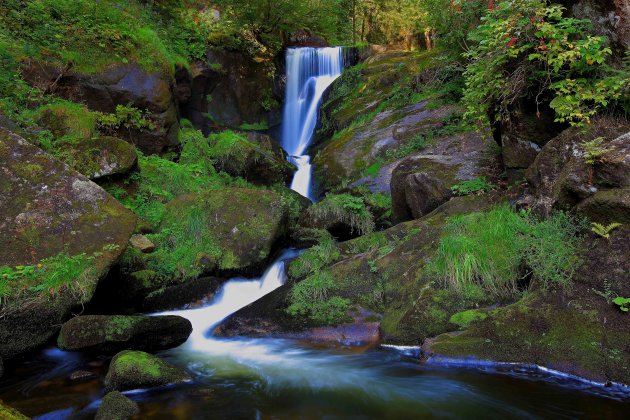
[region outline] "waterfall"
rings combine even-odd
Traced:
[[[288,154],[290,160],[298,169],[291,184],[291,188],[311,200],[311,168],[310,157],[305,154],[312,140],[317,121],[319,104],[325,91],[342,73],[344,64],[343,59],[343,51],[341,47],[333,48],[298,48],[288,49],[286,54],[287,76],[286,97],[283,120],[282,135],[282,145]]]

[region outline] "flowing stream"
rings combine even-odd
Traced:
[[[380,347],[371,350],[344,348],[323,348],[296,341],[279,339],[219,338],[211,336],[213,328],[230,315],[281,286],[285,280],[285,261],[298,255],[297,250],[285,250],[259,279],[236,278],[226,282],[208,305],[195,309],[165,312],[190,319],[194,332],[183,346],[160,353],[161,357],[192,372],[194,379],[191,383],[158,389],[125,393],[142,406],[143,418],[168,419],[245,418],[313,419],[318,418],[404,418],[439,417],[492,418],[577,417],[609,418],[626,415],[630,406],[626,391],[606,390],[588,383],[543,373],[522,372],[497,366],[460,366],[456,368],[418,363],[418,349]],[[68,378],[72,372],[90,366],[102,375],[107,369],[107,359],[50,349],[19,364],[11,379],[0,386],[0,397],[25,412],[40,414],[39,419],[92,418],[102,396],[102,388],[98,381],[72,382]],[[292,184],[293,189],[311,199],[311,166],[307,153],[317,121],[318,107],[324,91],[343,71],[343,51],[339,48],[287,50],[288,82],[282,145],[298,168]]]

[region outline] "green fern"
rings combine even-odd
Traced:
[[[583,157],[586,163],[591,166],[604,161],[605,155],[612,151],[604,146],[604,138],[599,137],[589,141],[585,141],[581,143],[580,148],[583,153]]]
[[[608,239],[610,236],[610,232],[619,227],[623,225],[619,223],[612,223],[607,226],[605,226],[599,223],[594,222],[593,221],[591,230],[598,235],[604,238]]]

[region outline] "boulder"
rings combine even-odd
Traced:
[[[591,21],[596,34],[606,36],[619,51],[621,52],[630,46],[630,4],[625,0],[580,0],[576,1],[562,0],[561,2],[567,7],[572,15],[579,19],[587,19]]]
[[[155,244],[152,242],[145,236],[141,234],[134,234],[130,239],[130,245],[139,251],[143,253],[152,253],[155,249]]]
[[[138,415],[140,411],[138,405],[134,402],[126,397],[118,391],[112,391],[105,395],[96,413],[95,420],[124,420],[129,419],[134,416]]]
[[[296,169],[286,158],[286,154],[277,142],[268,135],[254,132],[242,132],[237,144],[231,148],[227,157],[217,156],[218,163],[217,168],[234,176],[243,178],[256,185],[272,185],[277,183],[288,184],[291,180]],[[234,153],[237,148],[240,153]]]
[[[626,120],[607,118],[602,118],[595,121],[584,130],[576,128],[568,129],[545,145],[533,164],[526,172],[527,179],[533,188],[532,207],[541,214],[548,214],[554,209],[571,210],[579,206],[581,202],[598,193],[610,190],[620,190],[616,192],[624,195],[624,189],[630,186],[630,125]],[[602,148],[606,150],[601,160],[592,165],[586,163],[581,145],[585,141],[590,141],[597,138],[603,139]],[[607,194],[600,194],[598,198],[591,201],[590,210],[598,203],[606,202],[605,206],[620,206],[618,211],[610,207],[608,209],[616,213],[624,213],[623,200],[610,200]]]
[[[484,166],[484,151],[489,147],[489,140],[485,141],[478,133],[465,133],[436,139],[433,144],[421,152],[412,155],[402,160],[394,169],[391,178],[392,210],[392,217],[395,224],[405,221],[419,218],[429,213],[452,197],[451,187],[459,182],[476,178],[488,171]]]
[[[374,230],[375,226],[374,216],[365,203],[363,198],[349,195],[350,194],[329,194],[325,198],[309,207],[303,212],[299,220],[298,225],[300,229],[307,229],[326,230],[336,237],[344,240],[370,233]]]
[[[246,127],[250,125],[263,129],[280,123],[280,103],[283,98],[274,94],[274,79],[268,76],[273,64],[267,61],[258,61],[241,52],[218,48],[212,48],[207,51],[205,59],[196,61],[191,64],[191,73],[192,79],[190,99],[181,108],[182,116],[188,119],[197,127],[201,128],[206,136],[218,126],[235,128]]]
[[[205,272],[235,273],[253,273],[264,266],[278,242],[289,233],[291,217],[288,200],[281,194],[274,191],[255,189],[227,188],[177,197],[166,205],[166,214],[162,227],[163,229],[180,224],[191,214],[200,212],[205,215],[201,233],[209,245],[207,252],[202,252],[199,256],[199,262],[206,267]]]
[[[70,351],[82,351],[115,352],[126,349],[154,351],[176,347],[185,342],[188,338],[192,331],[192,325],[187,319],[177,316],[118,316],[96,315],[83,315],[71,319],[62,326],[57,342],[60,349]]]
[[[135,147],[131,144],[123,140],[113,137],[100,137],[90,139],[63,143],[59,148],[59,155],[63,157],[64,162],[71,166],[79,172],[93,180],[115,175],[124,175],[131,171],[137,164],[137,155]]]
[[[0,399],[0,418],[4,420],[27,420],[30,419],[18,411],[8,406],[4,405]]]
[[[15,293],[15,297],[3,299],[0,323],[0,357],[9,358],[38,347],[54,336],[75,305],[80,305],[89,301],[97,285],[125,249],[136,223],[136,217],[97,185],[18,136],[0,129],[0,215],[0,266],[25,266],[37,264],[43,259],[65,253],[70,256],[83,255],[90,258],[88,267],[72,287],[62,286],[51,295],[29,291],[18,292],[13,289],[26,286],[9,281],[6,293]]]
[[[211,299],[225,280],[212,277],[204,277],[195,279],[154,290],[141,300],[141,308],[147,312],[153,312],[195,307],[202,303]]]
[[[121,391],[150,388],[188,381],[191,379],[190,375],[183,370],[173,366],[157,357],[147,353],[139,351],[122,351],[114,356],[110,364],[109,369],[105,378],[105,387],[107,391]]]
[[[65,72],[59,68],[33,61],[23,70],[23,77],[29,84],[46,89],[59,77],[55,94],[72,101],[86,104],[90,110],[114,114],[117,105],[129,105],[148,112],[151,120],[155,124],[155,129],[133,129],[121,128],[115,135],[133,143],[146,154],[160,153],[178,146],[178,132],[179,126],[176,105],[172,92],[171,75],[156,71],[150,72],[133,63],[112,65],[94,74],[84,74],[70,70]]]

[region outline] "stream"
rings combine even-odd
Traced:
[[[630,408],[630,390],[612,387],[608,388],[575,379],[538,370],[526,370],[508,366],[460,364],[456,367],[436,363],[420,364],[419,349],[383,346],[371,349],[339,347],[320,347],[304,342],[280,339],[218,338],[211,335],[213,328],[228,316],[281,286],[285,280],[285,262],[299,254],[298,250],[289,249],[283,251],[259,279],[234,278],[224,284],[211,301],[200,308],[160,313],[179,315],[192,321],[193,332],[186,343],[177,348],[159,353],[164,359],[191,372],[195,378],[190,383],[143,391],[133,391],[124,393],[141,406],[142,419],[195,419],[218,418],[272,419],[361,418],[547,418],[622,418]],[[67,353],[52,347],[13,363],[0,383],[0,399],[36,419],[92,418],[103,395],[101,380],[107,369],[109,358],[77,353]],[[297,169],[291,188],[313,201],[310,158],[307,153],[317,121],[318,107],[324,91],[343,71],[343,52],[341,48],[302,48],[287,50],[287,95],[283,131],[283,146]],[[78,370],[84,370],[96,375],[82,380],[71,380],[70,375]]]

